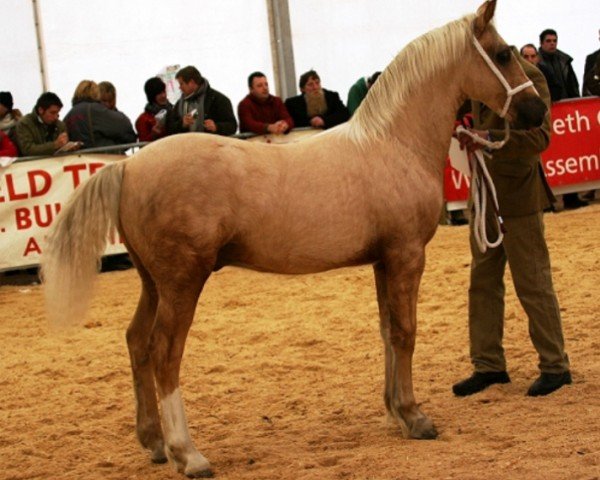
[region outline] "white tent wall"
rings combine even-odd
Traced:
[[[324,88],[338,91],[345,103],[349,88],[357,79],[383,69],[406,44],[423,33],[476,10],[483,0],[436,0],[425,2],[421,0],[289,0],[296,70],[298,76],[311,68],[315,68],[321,77]],[[581,0],[571,3],[556,0],[536,1],[510,0],[498,0],[495,21],[497,28],[507,42],[520,47],[527,43],[539,44],[539,33],[548,27],[558,31],[559,48],[574,58],[573,66],[581,85],[585,56],[599,48],[598,37],[599,21],[597,0]]]
[[[59,95],[65,105],[63,116],[68,111],[75,86],[81,79],[108,80],[116,85],[118,93],[117,104],[134,122],[146,102],[142,83],[167,65],[195,65],[216,89],[229,96],[235,109],[247,92],[246,80],[249,73],[256,70],[265,71],[274,86],[266,0],[172,0],[168,2],[152,0],[39,0],[48,70],[49,89]],[[360,77],[384,68],[405,44],[422,33],[476,9],[482,0],[450,0],[425,2],[419,0],[289,0],[296,74],[314,68],[320,73],[325,87],[339,92],[344,102],[350,86]],[[581,82],[585,56],[598,48],[597,0],[580,0],[572,5],[563,1],[527,2],[520,0],[498,0],[496,23],[507,42],[520,46],[529,42],[537,44],[539,32],[548,27],[558,30],[560,48],[574,57],[575,72]],[[31,0],[0,0],[0,9],[3,27],[0,31],[0,41],[4,48],[0,60],[0,91],[12,91],[16,108],[28,113],[42,91]]]
[[[13,95],[15,107],[21,109],[23,113],[29,113],[42,90],[42,85],[37,48],[36,33],[34,24],[32,4],[30,0],[0,0],[0,20],[2,24],[0,31],[0,43],[3,47],[0,57],[0,91],[10,91]]]
[[[231,98],[235,111],[239,102],[247,93],[247,75],[253,71],[262,70],[272,79],[273,73],[266,5],[264,0],[222,0],[218,1],[182,0],[159,1],[137,0],[85,0],[38,0],[42,19],[48,70],[48,89],[58,94],[65,105],[62,112],[64,116],[70,107],[72,94],[80,80],[111,81],[117,88],[117,107],[129,116],[133,122],[142,111],[146,101],[143,89],[144,82],[168,65],[195,65],[214,88]],[[41,92],[32,8],[30,0],[0,0],[0,5],[10,4],[10,21],[4,25],[26,25],[29,31],[19,33],[20,45],[28,42],[29,49],[10,56],[12,63],[7,65],[4,53],[0,61],[0,90],[12,90],[15,106],[29,112]],[[0,31],[0,38],[5,46],[12,45],[7,30]]]

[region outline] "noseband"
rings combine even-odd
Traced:
[[[533,81],[529,80],[514,88],[511,88],[508,82],[496,66],[475,36],[473,36],[473,42],[476,48],[485,61],[504,87],[507,94],[507,98],[504,106],[500,114],[500,117],[504,118],[508,111],[513,96],[525,89],[533,85]]]

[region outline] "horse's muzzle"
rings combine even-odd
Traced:
[[[527,129],[541,126],[547,112],[547,106],[540,97],[531,95],[523,99],[515,105],[517,114],[515,124],[516,128],[522,128]]]

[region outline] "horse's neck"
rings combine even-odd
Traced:
[[[406,145],[410,145],[413,150],[418,149],[426,162],[431,162],[431,167],[437,171],[443,169],[444,163],[441,159],[445,159],[447,154],[454,125],[455,117],[459,107],[463,100],[458,84],[453,79],[457,78],[454,69],[449,68],[447,72],[431,80],[428,84],[416,89],[411,95],[409,104],[398,107],[394,117],[399,128],[390,130],[390,134],[394,136],[399,143]]]

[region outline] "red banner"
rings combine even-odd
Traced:
[[[547,179],[555,194],[584,191],[600,187],[600,97],[588,97],[580,99],[574,99],[557,102],[552,105],[552,137],[548,149],[542,153],[542,160]],[[444,173],[445,199],[449,210],[464,208],[468,198],[469,178],[450,166],[449,161]]]

